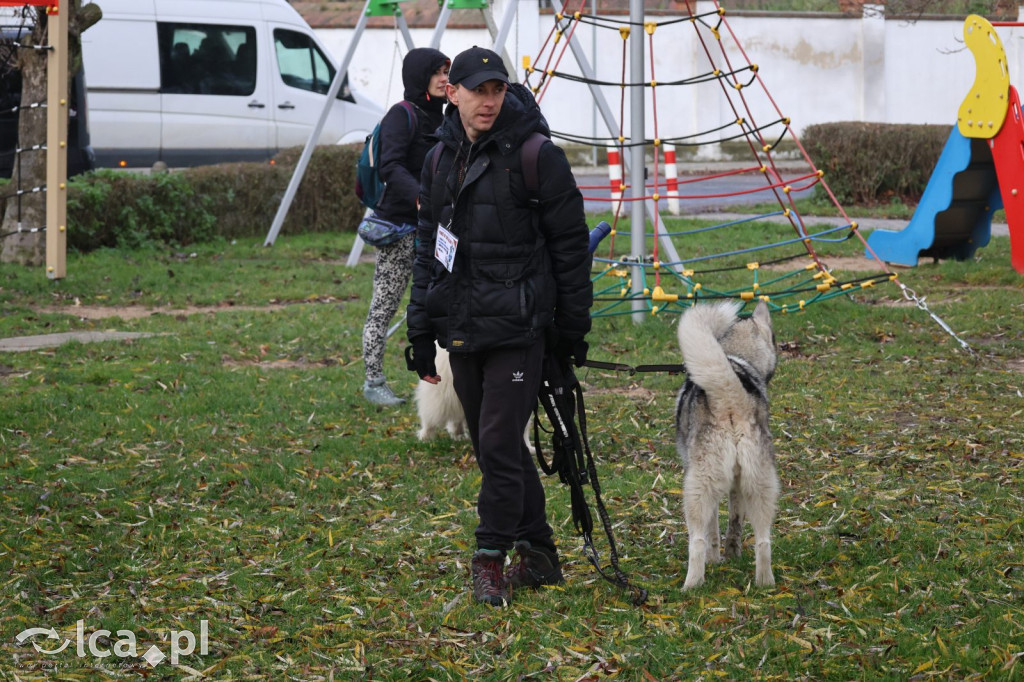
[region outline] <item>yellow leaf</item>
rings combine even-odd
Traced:
[[[806,640],[800,638],[792,635],[787,634],[786,637],[793,642],[797,644],[803,648],[809,651],[813,651],[814,648],[812,644]]]
[[[933,666],[933,662],[930,660],[919,665],[913,672],[913,674],[916,674],[928,669],[929,669]]]
[[[328,535],[329,547],[333,547],[333,537],[331,529],[328,530]]]

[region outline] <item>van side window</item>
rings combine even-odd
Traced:
[[[274,29],[275,53],[279,71],[284,83],[289,86],[322,94],[327,94],[335,74],[335,69],[328,59],[308,35],[299,32],[283,29]],[[338,94],[338,99],[355,102],[350,90],[346,74]]]
[[[158,36],[162,93],[249,96],[255,91],[257,66],[255,27],[158,22]]]

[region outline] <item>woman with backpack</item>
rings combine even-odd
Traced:
[[[406,401],[395,395],[385,381],[383,363],[388,327],[400,304],[411,277],[414,257],[415,231],[420,175],[427,153],[435,143],[434,132],[441,125],[450,61],[446,55],[433,48],[417,48],[410,51],[403,60],[402,73],[405,100],[392,106],[381,121],[379,171],[386,188],[377,205],[375,216],[396,225],[409,226],[408,233],[392,243],[377,248],[372,298],[363,333],[363,356],[365,367],[364,397],[372,404],[384,406],[400,405]]]

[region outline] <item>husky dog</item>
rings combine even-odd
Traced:
[[[768,384],[777,364],[775,341],[767,302],[760,301],[751,317],[741,320],[737,315],[743,304],[733,301],[695,306],[684,313],[679,323],[678,337],[688,377],[678,396],[676,411],[677,449],[684,467],[684,508],[689,540],[687,573],[683,589],[691,589],[704,583],[705,564],[720,562],[718,509],[720,500],[728,493],[729,515],[724,551],[727,558],[740,554],[744,520],[751,522],[755,539],[756,585],[773,586],[770,533],[776,510],[779,485],[769,424]]]
[[[455,392],[448,352],[435,343],[436,352],[435,361],[436,371],[441,380],[437,385],[420,380],[416,386],[415,399],[421,426],[417,436],[422,442],[431,439],[443,427],[453,439],[468,437],[469,433],[464,411],[460,400]],[[536,451],[530,439],[533,416],[524,431],[524,441],[531,455],[535,455]]]
[[[435,367],[441,380],[437,385],[420,380],[415,390],[415,398],[421,425],[418,435],[419,440],[424,441],[430,439],[442,428],[446,429],[451,438],[463,438],[468,436],[468,429],[463,407],[454,389],[448,351],[436,345]]]

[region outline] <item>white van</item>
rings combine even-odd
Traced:
[[[82,35],[91,139],[98,167],[145,167],[161,160],[174,167],[244,160],[265,160],[284,147],[305,145],[325,106],[325,97],[337,68],[307,23],[285,0],[97,0],[104,17]],[[385,113],[381,107],[348,87],[347,75],[318,141],[320,145],[362,141]]]

